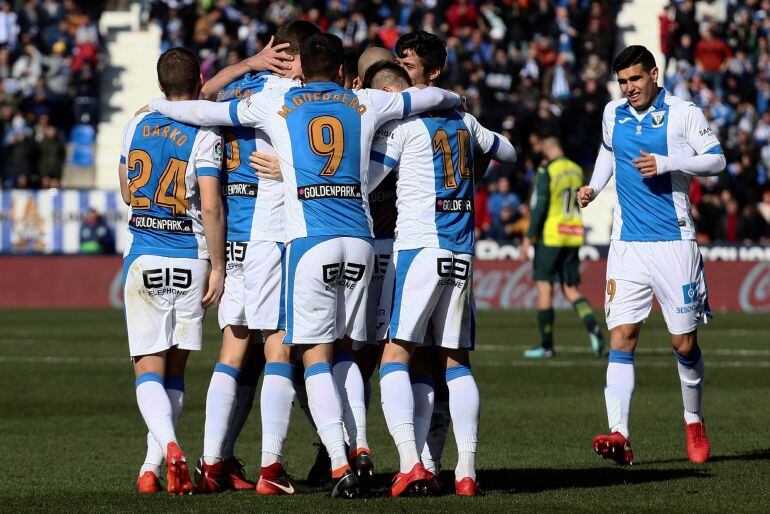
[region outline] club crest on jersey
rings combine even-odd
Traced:
[[[654,128],[658,128],[662,126],[664,121],[665,115],[665,111],[659,111],[651,113],[652,119],[652,125]]]

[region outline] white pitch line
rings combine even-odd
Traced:
[[[534,367],[573,368],[586,367],[606,368],[606,362],[596,360],[592,361],[578,361],[560,360],[557,358],[543,361],[487,361],[477,360],[473,362],[473,367],[493,367],[497,368],[504,367]],[[706,365],[707,368],[770,368],[770,361],[709,361]],[[637,362],[633,365],[638,368],[668,368],[672,366],[670,363],[658,362]]]
[[[770,349],[712,348],[706,346],[702,346],[703,352],[707,355],[732,356],[755,357],[770,357]],[[515,345],[495,345],[479,343],[475,350],[478,352],[491,352],[522,351],[532,348],[531,346]],[[557,353],[574,353],[581,354],[590,352],[590,348],[588,345],[582,346],[562,346],[556,345]],[[635,349],[635,353],[641,354],[672,355],[672,349],[668,348],[646,348],[643,347]]]
[[[72,357],[50,356],[0,356],[0,363],[45,364],[114,364],[129,365],[131,360],[127,357],[122,358],[114,357]],[[606,367],[606,362],[599,360],[589,360],[583,361],[563,360],[557,358],[543,361],[492,361],[476,360],[473,365],[479,367],[551,367],[559,368],[572,367],[591,367],[602,368]],[[707,368],[770,368],[770,361],[708,361]],[[673,364],[665,362],[644,361],[635,363],[635,367],[648,368],[669,368]],[[204,363],[190,363],[189,367],[196,367]]]

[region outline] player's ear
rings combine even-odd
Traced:
[[[161,85],[160,81],[157,81],[158,88],[164,96],[166,95],[165,91],[164,91],[162,86]]]
[[[344,85],[345,81],[344,76],[344,68],[342,64],[339,66],[338,73],[338,82],[340,85]]]
[[[429,81],[434,81],[439,77],[441,73],[441,69],[436,69],[431,71],[428,78],[429,78]]]
[[[202,74],[199,74],[197,87],[195,88],[197,89],[195,97],[197,98],[199,97],[203,87],[204,81]]]
[[[654,67],[653,67],[650,73],[656,85],[658,82],[659,72],[659,68],[656,66]]]

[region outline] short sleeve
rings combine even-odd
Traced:
[[[126,165],[131,141],[132,137],[133,127],[135,127],[135,119],[137,118],[132,118],[124,127],[122,133],[121,141],[120,160],[120,165]]]
[[[723,150],[716,136],[712,130],[702,110],[693,104],[688,104],[685,108],[683,116],[683,129],[685,141],[698,155],[709,154],[722,154]]]
[[[222,165],[222,141],[220,135],[216,130],[208,129],[200,129],[200,138],[194,159],[196,174],[198,177],[205,176],[211,176],[216,178],[220,178]]]
[[[602,124],[602,145],[608,152],[613,152],[612,140],[615,120],[614,104],[608,103],[604,110]]]
[[[270,107],[270,103],[276,103],[266,90],[254,94],[240,101],[234,101],[230,103],[230,117],[234,126],[242,126],[255,127],[265,131],[267,130]],[[280,108],[275,109],[280,112]]]
[[[371,153],[370,157],[372,161],[382,164],[392,169],[397,167],[404,147],[404,130],[402,124],[395,120],[387,123],[382,126],[376,131],[373,139]]]
[[[498,136],[493,132],[487,129],[480,124],[475,117],[468,113],[463,113],[463,119],[477,145],[482,151],[485,154],[495,153],[500,144]]]
[[[410,98],[408,92],[398,93],[391,93],[383,91],[371,89],[366,89],[355,92],[360,99],[366,99],[371,105],[377,120],[377,125],[393,120],[402,119],[410,115]]]

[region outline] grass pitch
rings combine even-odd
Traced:
[[[558,358],[542,363],[525,362],[520,352],[536,341],[535,315],[530,312],[481,312],[474,370],[483,398],[478,462],[480,482],[488,495],[476,499],[447,495],[437,498],[393,500],[379,497],[347,502],[329,500],[320,489],[293,497],[261,498],[250,492],[176,498],[163,493],[144,497],[135,493],[135,479],[145,451],[145,429],[136,405],[123,318],[120,311],[0,311],[0,428],[5,479],[0,482],[0,511],[234,511],[243,509],[266,511],[359,511],[363,510],[539,512],[561,510],[577,511],[770,512],[770,402],[770,318],[766,315],[720,315],[700,333],[706,364],[705,414],[712,443],[712,460],[704,465],[692,465],[686,459],[680,391],[675,362],[660,317],[654,317],[643,330],[636,361],[637,386],[633,404],[631,438],[638,464],[625,470],[600,460],[590,447],[593,436],[607,429],[603,392],[606,359],[592,359],[584,332],[573,312],[557,312],[556,337]],[[190,357],[185,404],[179,435],[191,465],[201,452],[206,390],[219,347],[215,314],[207,317],[204,351]],[[383,494],[398,462],[382,416],[375,384],[368,433],[377,464],[378,496]],[[314,433],[297,407],[285,451],[290,473],[302,481],[313,460]],[[255,477],[259,460],[260,426],[257,404],[235,450],[246,461],[249,477]],[[443,461],[442,481],[450,484],[456,456],[451,433]]]

